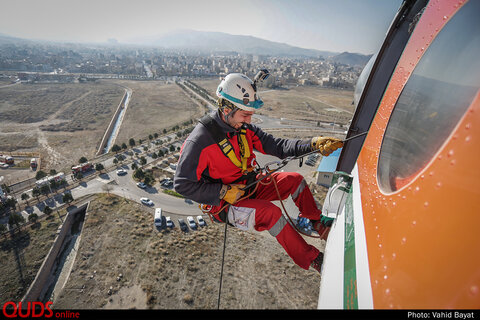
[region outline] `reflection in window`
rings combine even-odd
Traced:
[[[381,190],[388,193],[399,189],[411,181],[435,155],[448,137],[468,108],[480,87],[480,12],[480,1],[469,1],[460,10],[447,24],[440,32],[427,50],[406,84],[399,98],[390,118],[381,147],[378,165],[378,180]]]

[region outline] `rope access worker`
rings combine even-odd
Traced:
[[[280,244],[297,265],[307,270],[311,267],[320,272],[324,254],[313,246],[306,243],[302,236],[289,224],[278,207],[270,202],[278,199],[278,193],[284,201],[290,195],[300,212],[300,216],[311,220],[316,231],[320,234],[325,231],[332,219],[322,216],[302,175],[294,172],[275,172],[248,190],[242,190],[245,186],[258,179],[258,174],[255,170],[256,156],[251,150],[255,149],[261,153],[275,156],[281,159],[291,156],[300,156],[316,149],[325,156],[344,145],[340,139],[326,137],[316,137],[305,140],[275,138],[251,123],[252,115],[264,105],[257,94],[256,79],[268,76],[268,70],[262,70],[253,81],[243,74],[233,73],[226,76],[221,82],[216,91],[218,98],[218,110],[202,118],[183,144],[174,180],[174,186],[176,191],[186,197],[202,204],[201,208],[208,209],[210,216],[220,222],[226,222],[242,230],[268,231]],[[277,186],[271,183],[273,179]]]

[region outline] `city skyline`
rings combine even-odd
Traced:
[[[135,39],[153,37],[182,29],[202,31],[221,32],[236,35],[246,35],[303,48],[339,52],[345,51],[366,54],[375,53],[381,44],[391,22],[401,4],[401,0],[364,0],[360,1],[348,0],[331,1],[309,0],[292,1],[282,0],[246,0],[241,2],[212,0],[202,1],[176,0],[172,2],[145,0],[139,0],[133,4],[124,0],[84,1],[80,2],[53,0],[34,1],[30,0],[10,1],[2,0],[2,10],[0,14],[0,33],[11,36],[29,39],[69,42],[92,42],[102,43],[114,38],[121,43],[129,43]]]

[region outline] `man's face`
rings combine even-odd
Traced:
[[[239,109],[231,116],[227,117],[227,123],[231,126],[236,129],[240,129],[241,126],[245,123],[250,124],[252,116],[255,113],[252,111],[246,111]]]

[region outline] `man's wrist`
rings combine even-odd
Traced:
[[[220,191],[219,195],[219,199],[223,199],[229,189],[229,186],[227,185],[223,185]]]

